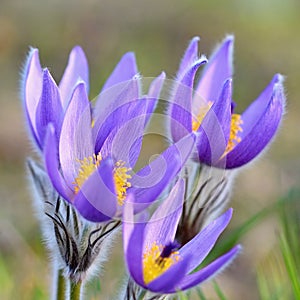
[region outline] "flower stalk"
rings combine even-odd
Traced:
[[[53,293],[55,296],[55,300],[64,300],[65,298],[66,293],[67,289],[67,281],[63,274],[63,272],[60,268],[60,270],[57,270],[57,275],[53,277],[56,281],[55,286],[54,284],[55,291],[54,289]]]
[[[81,300],[81,291],[83,287],[83,282],[81,281],[75,282],[71,280],[70,285],[70,300]]]

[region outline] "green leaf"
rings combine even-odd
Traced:
[[[295,297],[295,299],[300,299],[300,289],[299,276],[297,273],[297,267],[299,267],[299,265],[297,266],[294,259],[292,252],[285,235],[283,233],[280,238],[280,244],[281,250],[285,263],[286,267],[293,289]]]
[[[206,298],[200,287],[197,287],[196,290],[198,296],[200,300],[206,300]]]
[[[214,279],[213,283],[214,289],[220,300],[227,300],[226,296],[224,294],[216,281]]]
[[[263,209],[251,217],[246,221],[238,227],[225,234],[218,242],[208,256],[200,266],[196,270],[208,264],[223,254],[228,251],[238,243],[240,239],[248,233],[252,229],[256,226],[272,213],[278,212],[282,211],[285,206],[289,206],[298,202],[299,204],[300,193],[300,189],[292,189],[287,195],[281,198],[276,202],[269,206]]]

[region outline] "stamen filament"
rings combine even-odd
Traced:
[[[238,133],[243,131],[242,127],[243,121],[240,114],[232,114],[231,123],[230,134],[228,143],[225,151],[224,154],[225,155],[229,152],[241,141],[241,137],[238,136]]]

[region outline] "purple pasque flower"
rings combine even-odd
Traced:
[[[191,288],[214,276],[234,259],[240,250],[240,245],[236,246],[228,252],[200,270],[193,272],[202,262],[212,249],[219,236],[229,223],[232,213],[232,208],[211,223],[186,244],[181,246],[174,240],[178,224],[181,214],[184,195],[184,184],[183,180],[179,180],[165,201],[156,210],[148,222],[134,222],[133,208],[128,201],[125,206],[125,211],[123,217],[123,239],[125,256],[127,267],[132,278],[138,285],[149,291],[160,294],[165,294],[174,293]]]
[[[136,193],[136,203],[140,210],[156,199],[159,195],[180,170],[190,154],[194,141],[194,134],[190,135],[171,146],[149,164],[133,175],[132,171],[138,158],[141,146],[144,129],[155,107],[164,79],[164,74],[159,75],[152,83],[147,96],[141,96],[140,89],[140,77],[136,75],[136,66],[133,54],[129,53],[124,56],[108,79],[93,108],[88,98],[85,82],[80,82],[76,85],[63,117],[62,123],[57,134],[57,128],[53,122],[49,123],[44,143],[44,157],[46,170],[54,187],[63,198],[76,207],[80,214],[88,220],[96,222],[105,221],[120,215],[122,205],[126,200],[127,192]],[[49,102],[57,101],[50,98]],[[50,96],[56,97],[57,93]]]
[[[197,136],[197,152],[193,158],[205,164],[228,169],[237,168],[251,161],[268,145],[274,136],[280,124],[284,110],[285,102],[283,83],[283,76],[277,73],[261,94],[241,115],[234,112],[235,104],[232,100],[232,82],[233,36],[228,36],[212,56],[206,66],[199,82],[195,84],[195,75],[201,65],[205,62],[204,58],[198,58],[198,38],[194,38],[190,43],[181,62],[177,76],[177,80],[170,107],[172,138],[176,141],[189,132],[195,132]]]
[[[30,133],[39,149],[43,150],[44,142],[48,124],[52,122],[58,139],[61,129],[64,113],[69,103],[74,89],[79,81],[83,81],[88,92],[89,84],[88,65],[87,60],[83,51],[79,46],[75,46],[70,53],[68,63],[58,87],[47,68],[42,69],[39,58],[39,50],[34,48],[31,49],[26,62],[23,77],[22,96],[25,113]]]

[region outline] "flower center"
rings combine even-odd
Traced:
[[[125,162],[121,160],[120,160],[115,163],[114,172],[114,179],[117,196],[118,202],[119,205],[122,206],[126,197],[126,194],[127,188],[131,187],[131,183],[128,180],[132,177],[128,172],[132,169],[130,168],[125,167]]]
[[[201,105],[199,109],[199,112],[197,116],[193,118],[192,123],[192,129],[193,131],[197,131],[199,128],[203,120],[207,113],[210,109],[213,104],[213,102],[211,101],[206,102],[208,103],[202,104]]]
[[[84,183],[89,177],[97,168],[99,166],[102,159],[100,152],[96,157],[95,153],[94,155],[89,157],[85,157],[83,160],[79,160],[78,158],[77,162],[81,165],[80,166],[78,174],[73,183],[75,185],[74,189],[75,195],[79,192],[81,188]]]
[[[120,160],[116,162],[113,171],[114,180],[118,204],[122,206],[126,197],[127,188],[131,187],[131,183],[128,180],[132,177],[128,172],[132,169],[125,167],[125,162]],[[99,154],[84,158],[83,160],[78,160],[80,166],[77,177],[76,177],[74,183],[73,181],[74,187],[74,191],[76,195],[79,192],[84,183],[89,177],[97,168],[100,164],[102,160],[101,154]]]
[[[175,250],[177,249],[179,244],[175,243],[171,243],[165,246],[159,245],[154,241],[150,249],[146,249],[146,251],[143,256],[143,275],[145,284],[147,284],[155,279],[170,268],[170,267],[176,263],[180,260],[179,252]]]
[[[225,155],[233,149],[241,140],[241,139],[238,135],[238,133],[243,131],[242,127],[243,121],[240,114],[232,114],[231,123],[229,140],[225,151],[224,154]]]

